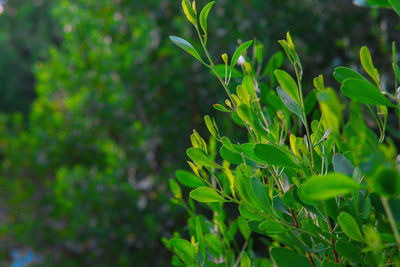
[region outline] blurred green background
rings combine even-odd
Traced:
[[[222,122],[226,119],[211,108],[212,104],[224,101],[224,92],[212,75],[190,57],[170,43],[168,35],[177,35],[196,43],[192,30],[183,15],[178,0],[11,0],[3,2],[0,12],[0,266],[15,263],[18,256],[33,259],[46,266],[169,266],[170,256],[160,240],[185,224],[186,213],[169,202],[168,180],[178,168],[186,168],[186,149],[192,129],[196,128],[205,136],[202,115],[207,114],[215,116]],[[322,72],[330,85],[337,87],[331,78],[332,69],[340,64],[357,68],[359,47],[367,44],[373,53],[374,62],[385,73],[390,73],[391,41],[400,39],[394,30],[398,25],[398,18],[392,11],[366,8],[346,0],[217,0],[209,19],[209,47],[217,60],[223,52],[232,53],[240,40],[257,39],[265,45],[267,56],[279,50],[277,41],[290,31],[296,43],[306,70],[304,81],[310,88],[312,79]],[[221,126],[225,134],[241,136],[229,123]],[[208,2],[197,0],[197,6],[201,7]]]

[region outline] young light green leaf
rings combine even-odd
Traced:
[[[246,90],[249,95],[251,100],[255,99],[256,97],[254,83],[252,77],[248,75],[249,76],[245,76],[242,81],[242,87]]]
[[[208,3],[202,10],[200,14],[199,21],[200,19],[200,25],[203,31],[205,40],[205,44],[207,41],[207,21],[208,15],[210,11],[210,10],[215,3],[215,1],[211,1],[213,2]]]
[[[194,57],[198,60],[203,64],[207,66],[208,66],[201,58],[196,49],[187,41],[179,37],[175,36],[169,36],[170,40],[179,47],[181,48]]]
[[[361,233],[357,223],[355,219],[349,214],[345,212],[341,212],[337,219],[338,219],[339,224],[346,235],[353,239],[357,241],[362,242],[364,241],[364,238]]]
[[[326,88],[326,89],[318,92],[317,97],[325,125],[329,127],[334,134],[339,135],[340,133],[340,126],[342,122],[343,118],[342,111],[342,107],[340,102],[334,90],[330,88]]]
[[[169,179],[169,182],[170,188],[176,199],[181,199],[182,197],[181,189],[177,183],[174,179]]]
[[[225,202],[225,199],[218,194],[214,189],[207,187],[200,187],[196,189],[195,189],[190,192],[190,197],[195,200],[199,202],[207,203],[214,202]]]
[[[189,188],[193,189],[199,187],[207,185],[197,176],[190,172],[183,170],[179,170],[175,172],[175,176],[180,183],[186,187]]]
[[[241,44],[236,50],[231,60],[231,67],[233,68],[236,64],[239,58],[253,43],[253,41],[251,40]]]
[[[361,189],[361,186],[351,178],[343,174],[339,173],[331,173],[325,176],[314,176],[307,179],[305,183],[301,186],[299,191],[299,195],[303,201],[307,203],[311,203],[314,201],[320,201],[332,198],[341,195],[353,192]]]
[[[367,81],[367,79],[359,73],[349,68],[345,67],[339,67],[335,68],[333,75],[336,80],[340,83],[343,84],[344,81],[351,78],[363,80]]]
[[[285,248],[275,247],[270,250],[271,257],[272,256],[278,267],[293,267],[295,262],[295,267],[312,267],[312,266],[309,262],[306,257],[300,255],[300,254]]]
[[[276,146],[269,144],[256,144],[255,147],[254,151],[257,157],[264,162],[275,166],[282,167],[294,168],[298,168],[298,166],[291,155],[282,149]]]
[[[190,159],[198,166],[202,166],[214,168],[220,168],[220,166],[211,160],[201,149],[197,148],[188,148],[186,152]]]
[[[252,120],[251,111],[249,106],[245,104],[241,104],[237,109],[237,114],[242,121],[247,123],[252,124]]]
[[[219,111],[228,113],[232,112],[232,111],[228,109],[224,106],[220,104],[215,104],[213,105],[214,109],[215,109]]]
[[[282,70],[277,69],[274,73],[276,78],[283,89],[292,99],[296,101],[297,104],[300,104],[299,95],[299,90],[297,85],[293,78],[286,72]]]
[[[377,84],[379,84],[379,75],[378,70],[374,67],[369,49],[365,46],[363,46],[360,51],[360,57],[361,63],[364,69],[368,74],[375,82]]]
[[[173,247],[174,251],[178,257],[182,259],[184,263],[188,266],[194,263],[196,255],[195,247],[188,241],[180,238],[174,238],[170,240],[170,245]]]
[[[206,125],[206,126],[209,131],[211,135],[215,137],[218,136],[218,129],[215,128],[213,123],[211,119],[208,115],[205,115],[204,118]]]
[[[182,6],[184,13],[189,21],[195,26],[197,25],[196,16],[195,12],[189,0],[182,0]]]
[[[345,80],[341,89],[342,93],[353,100],[365,104],[381,105],[385,105],[390,107],[394,106],[381,92],[376,86],[367,81],[358,79],[351,78]]]
[[[240,267],[251,267],[251,260],[247,253],[245,252],[243,252],[241,257],[240,260]]]

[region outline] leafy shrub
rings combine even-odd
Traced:
[[[216,109],[230,115],[233,122],[247,131],[248,140],[241,144],[224,135],[213,118],[205,116],[205,123],[212,137],[208,144],[195,130],[191,137],[192,147],[187,150],[192,173],[181,170],[176,172],[176,179],[184,186],[191,190],[187,202],[181,188],[175,179],[170,180],[170,187],[174,195],[173,202],[187,209],[190,216],[188,223],[188,240],[177,233],[170,240],[164,239],[164,243],[174,254],[172,261],[174,266],[265,266],[308,266],[336,266],[357,265],[379,266],[400,264],[400,243],[398,210],[400,202],[400,179],[397,149],[393,139],[399,137],[393,121],[399,116],[399,91],[397,87],[400,76],[395,45],[393,43],[394,94],[386,87],[373,63],[369,49],[365,46],[360,49],[360,59],[365,75],[346,67],[336,67],[333,77],[341,84],[342,97],[337,95],[335,90],[326,86],[322,74],[313,80],[313,89],[306,93],[303,87],[303,67],[290,34],[279,42],[293,67],[294,76],[279,68],[282,59],[278,53],[272,56],[263,72],[257,70],[261,69],[263,45],[250,41],[242,43],[230,59],[226,54],[222,55],[223,66],[215,64],[207,49],[207,17],[213,1],[197,12],[195,2],[183,0],[182,4],[186,17],[196,28],[205,58],[188,42],[172,35],[171,40],[214,72],[229,97],[224,103],[213,105]],[[379,131],[375,132],[368,126],[372,117]],[[197,211],[195,201],[201,203],[201,210]],[[241,72],[234,68],[241,65]],[[253,44],[253,53],[248,52]]]

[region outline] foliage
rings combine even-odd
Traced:
[[[177,172],[176,177],[180,183],[191,190],[187,201],[176,180],[169,181],[174,197],[173,202],[185,208],[190,216],[188,223],[188,241],[177,232],[170,240],[164,239],[165,244],[174,254],[172,261],[173,266],[266,266],[294,266],[355,266],[359,264],[371,266],[400,265],[400,243],[398,209],[400,198],[400,169],[397,150],[392,138],[398,138],[398,131],[392,122],[399,119],[400,100],[397,88],[399,77],[396,48],[393,42],[394,91],[384,86],[380,73],[374,65],[369,49],[363,46],[360,51],[360,59],[365,75],[345,67],[337,68],[333,76],[341,85],[342,96],[337,95],[335,90],[326,86],[322,74],[313,80],[313,89],[307,93],[303,84],[303,66],[291,36],[288,32],[285,39],[279,42],[293,67],[294,77],[280,68],[280,64],[267,63],[267,79],[255,70],[263,69],[259,55],[263,48],[259,43],[243,43],[232,56],[232,64],[228,66],[227,54],[222,55],[225,71],[219,72],[206,47],[207,33],[199,25],[195,2],[183,0],[182,4],[186,16],[193,25],[197,33],[206,58],[202,63],[217,76],[228,96],[224,105],[218,103],[218,110],[230,115],[233,122],[245,129],[249,139],[241,144],[224,135],[214,119],[205,115],[205,123],[211,135],[209,145],[195,130],[191,137],[192,147],[186,151],[193,174]],[[202,55],[191,45],[181,46],[187,41],[172,36],[171,41],[199,59]],[[367,126],[368,117],[372,117],[379,128],[376,133]],[[230,79],[237,65],[241,65],[240,79]],[[195,201],[202,205],[199,212]],[[253,44],[253,54],[249,48]],[[260,242],[265,246],[254,245]]]

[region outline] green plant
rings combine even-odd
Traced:
[[[170,187],[174,195],[173,202],[185,208],[190,216],[188,223],[189,241],[176,232],[172,239],[162,241],[174,254],[172,261],[174,266],[270,266],[274,263],[279,266],[357,266],[361,265],[380,266],[400,264],[399,208],[400,204],[400,179],[397,149],[392,138],[398,138],[397,126],[392,122],[398,118],[400,92],[396,89],[400,78],[395,47],[393,43],[394,94],[383,84],[378,71],[374,65],[368,48],[362,47],[360,51],[361,64],[367,76],[345,67],[336,68],[333,76],[341,85],[341,91],[351,102],[337,95],[335,90],[326,86],[322,75],[314,79],[312,90],[304,90],[303,85],[303,67],[290,34],[279,42],[293,67],[294,77],[284,70],[278,69],[283,61],[280,53],[273,55],[262,72],[264,47],[258,42],[244,42],[239,46],[229,62],[226,54],[222,55],[222,65],[216,65],[207,49],[207,17],[214,2],[207,4],[199,14],[195,2],[183,0],[182,4],[185,15],[195,28],[206,59],[186,40],[172,36],[171,40],[211,70],[223,86],[228,96],[224,104],[214,104],[215,109],[230,115],[233,122],[246,130],[249,138],[242,144],[223,135],[213,118],[205,116],[205,123],[211,135],[209,144],[195,130],[191,137],[192,147],[187,150],[188,163],[193,173],[182,170],[176,172],[176,179],[170,180]],[[187,202],[181,188],[176,181],[191,190]],[[371,116],[378,126],[378,133],[371,130],[369,126]],[[246,52],[253,45],[252,57]],[[200,213],[194,201],[201,203]],[[254,244],[260,240],[264,246]],[[275,90],[275,81],[280,85]],[[241,72],[236,69],[240,64]]]

